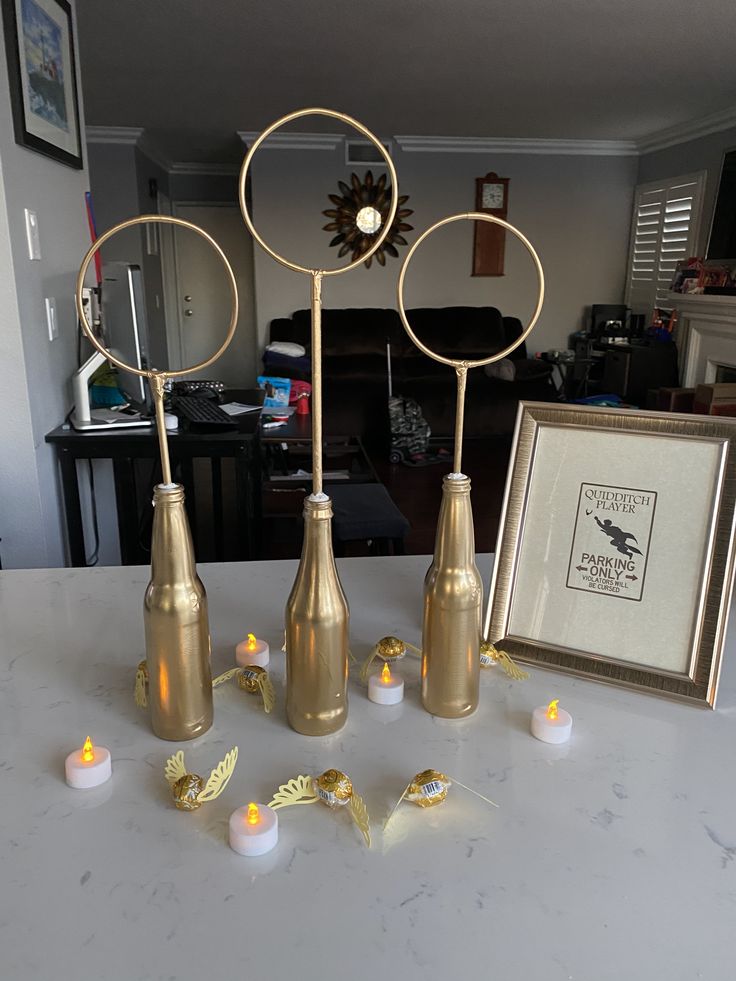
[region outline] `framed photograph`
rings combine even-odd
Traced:
[[[734,575],[734,523],[736,492],[736,419],[535,403],[520,403],[483,636],[521,660],[607,682],[714,707]]]
[[[67,0],[1,0],[8,61],[9,84],[16,142],[78,169],[83,166],[80,136],[78,102],[71,9]]]

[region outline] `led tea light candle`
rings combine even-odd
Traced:
[[[111,755],[107,748],[93,745],[89,735],[85,740],[83,747],[70,753],[65,760],[65,775],[67,784],[71,787],[77,789],[89,789],[100,785],[109,780],[112,774]]]
[[[272,850],[278,842],[278,815],[267,805],[252,803],[237,809],[231,814],[229,821],[229,843],[231,848],[240,855],[251,857],[260,856]]]
[[[236,661],[239,666],[246,667],[254,665],[266,668],[269,664],[270,654],[269,644],[265,641],[258,639],[254,634],[249,633],[244,641],[240,642],[236,647]]]
[[[383,705],[392,705],[401,702],[404,696],[404,680],[398,672],[391,673],[388,663],[384,663],[382,670],[371,675],[368,681],[368,696],[371,701]]]
[[[559,700],[555,699],[546,706],[540,706],[534,709],[531,720],[531,734],[541,741],[553,744],[560,744],[566,742],[570,737],[572,726],[572,717],[567,711],[559,707]]]

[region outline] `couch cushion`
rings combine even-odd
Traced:
[[[322,333],[323,355],[337,357],[345,355],[380,354],[385,356],[387,337],[393,345],[403,332],[397,312],[391,309],[369,308],[349,308],[345,309],[322,309]],[[311,326],[311,310],[298,310],[293,315],[293,321],[309,342]]]
[[[498,352],[505,346],[503,318],[495,307],[444,307],[440,308],[415,308],[407,310],[407,319],[418,338],[431,349],[442,356],[453,358],[479,359]],[[408,357],[424,356],[412,342],[402,352]]]

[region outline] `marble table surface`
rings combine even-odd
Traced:
[[[247,978],[428,979],[476,977],[525,981],[640,981],[733,978],[736,911],[736,673],[732,627],[716,712],[538,669],[526,683],[511,683],[497,668],[482,672],[482,703],[474,718],[460,723],[433,719],[419,707],[418,661],[406,658],[407,698],[400,707],[373,706],[351,669],[349,722],[341,732],[324,740],[298,736],[287,727],[283,712],[282,610],[297,564],[287,561],[201,566],[209,596],[215,673],[232,665],[233,647],[249,629],[270,641],[278,705],[269,717],[231,684],[215,693],[215,725],[204,737],[185,746],[190,768],[206,774],[234,743],[240,746],[239,766],[222,797],[192,814],[174,810],[163,775],[164,761],[178,746],[156,740],[132,698],[135,667],[143,653],[142,598],[149,571],[141,567],[0,572],[0,976],[11,981],[178,981]],[[248,799],[267,801],[278,784],[299,773],[318,773],[333,766],[347,771],[371,811],[374,845],[367,851],[347,815],[318,805],[281,811],[279,846],[267,856],[246,860],[227,847],[227,816]],[[420,643],[421,585],[427,557],[347,559],[338,564],[351,608],[352,648],[360,660],[385,633]],[[499,802],[497,811],[455,786],[443,806],[425,811],[404,803],[386,840],[381,824],[411,775],[427,766],[442,770]],[[89,734],[113,753],[113,779],[100,789],[76,792],[64,785],[63,758]],[[574,717],[573,740],[562,748],[543,744],[528,734],[531,710],[557,696]],[[487,579],[491,559],[481,555],[479,565]]]

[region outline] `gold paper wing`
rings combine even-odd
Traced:
[[[388,816],[384,824],[383,830],[385,835],[389,825],[398,808],[404,799],[411,786],[411,781],[404,789],[400,797],[395,804]]]
[[[238,756],[238,747],[236,746],[227,753],[225,757],[212,771],[203,790],[198,799],[202,803],[213,800],[220,795],[225,788],[234,770]]]
[[[422,655],[422,649],[408,642],[404,641],[405,647],[416,656],[421,657]]]
[[[360,672],[360,678],[363,683],[367,683],[370,668],[377,655],[378,649],[378,645],[375,645],[364,662]]]
[[[268,806],[275,810],[284,807],[299,804],[308,804],[316,802],[320,799],[315,792],[312,776],[300,775],[279,786]]]
[[[147,707],[146,680],[146,673],[140,664],[136,672],[134,694],[135,703],[139,708],[143,708]]]
[[[186,769],[184,761],[184,754],[183,750],[179,750],[167,760],[165,768],[165,778],[172,787],[175,782],[186,775]]]
[[[213,679],[212,684],[213,689],[223,684],[232,678],[242,670],[240,667],[235,667],[221,674]]]
[[[281,649],[283,653],[287,653],[287,637],[286,630],[284,630],[284,642]]]
[[[272,710],[275,704],[275,692],[273,684],[267,672],[265,672],[259,676],[258,682],[262,697],[265,712],[269,714]]]
[[[364,837],[367,847],[371,848],[371,840],[369,818],[367,808],[362,798],[354,792],[353,793],[350,802],[350,811],[354,822]]]
[[[530,676],[528,672],[522,669],[515,663],[507,652],[496,648],[498,657],[498,662],[506,674],[514,680],[520,681],[528,679]]]

